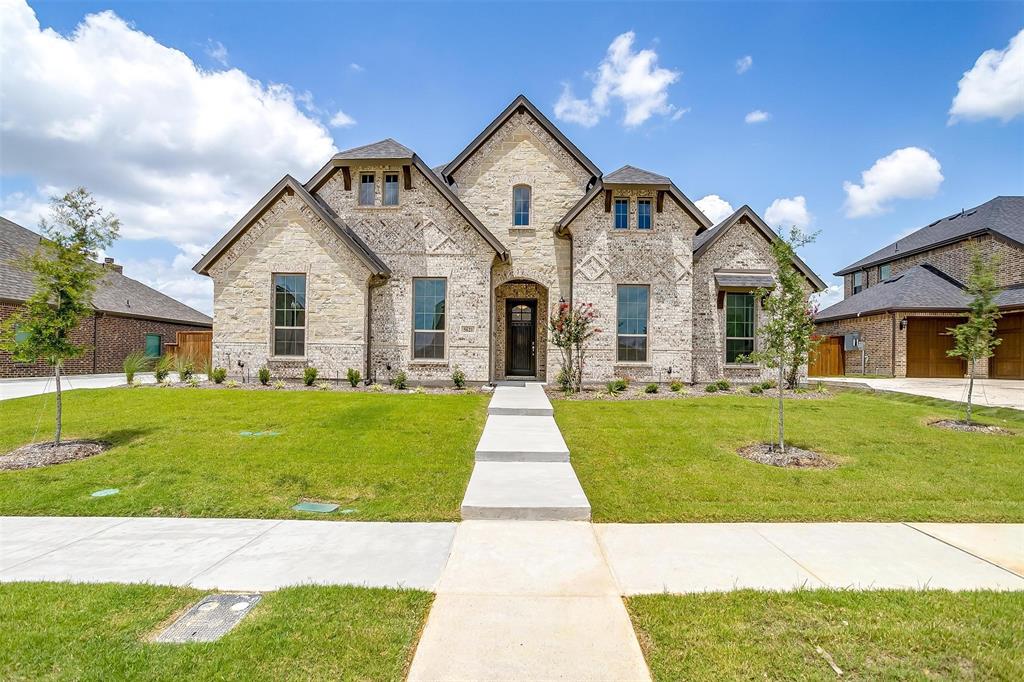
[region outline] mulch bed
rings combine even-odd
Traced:
[[[738,450],[738,454],[746,459],[762,464],[786,468],[802,468],[825,469],[835,468],[838,464],[815,452],[788,445],[784,454],[773,444],[761,443],[747,446]]]
[[[145,384],[134,387],[143,389],[168,388],[185,390],[204,389],[213,389],[243,391],[316,391],[346,393],[369,393],[410,394],[418,392],[429,394],[458,394],[488,392],[489,388],[474,386],[458,389],[453,386],[424,386],[421,391],[412,385],[405,389],[398,389],[383,383],[379,391],[364,385],[353,387],[346,381],[327,381],[330,387],[324,390],[318,386],[319,380],[311,386],[307,386],[300,380],[284,380],[284,386],[278,388],[273,385],[273,381],[268,386],[255,381],[230,386],[225,383],[218,384],[211,381],[202,381],[194,386],[187,383],[179,382],[160,384]]]
[[[928,425],[938,428],[963,432],[998,434],[1009,435],[1013,432],[999,426],[980,424],[975,422],[969,423],[962,420],[951,420],[947,419],[932,422]]]
[[[633,383],[624,391],[612,395],[603,387],[585,387],[577,394],[565,394],[556,387],[548,385],[544,388],[550,399],[567,400],[619,401],[638,400],[659,400],[700,397],[729,396],[740,396],[778,399],[778,389],[769,389],[759,394],[751,393],[747,385],[736,385],[727,390],[721,390],[714,392],[705,392],[705,384],[688,385],[678,392],[673,392],[666,386],[660,386],[657,393],[647,393],[643,390],[645,383]],[[783,397],[787,400],[820,400],[833,398],[834,394],[828,391],[819,391],[815,389],[802,389],[798,391],[786,391]]]
[[[0,470],[17,470],[44,467],[87,458],[100,454],[111,447],[110,443],[102,441],[86,440],[71,440],[55,445],[51,442],[28,444],[8,453],[0,455]]]

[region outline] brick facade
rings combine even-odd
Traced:
[[[86,347],[85,354],[64,363],[63,374],[121,373],[124,358],[130,353],[145,350],[145,339],[147,334],[161,334],[163,343],[173,342],[178,331],[206,330],[208,327],[127,317],[112,314],[94,313],[83,320],[72,335],[73,342]],[[45,362],[23,363],[14,362],[9,353],[0,350],[0,378],[51,376],[54,369]],[[22,307],[19,303],[0,302],[0,321],[6,320]]]

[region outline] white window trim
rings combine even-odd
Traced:
[[[613,352],[615,359],[614,365],[631,366],[646,366],[650,364],[651,348],[650,320],[651,306],[651,286],[647,284],[629,283],[618,283],[616,286],[616,316],[615,320],[616,326],[613,343]],[[642,287],[647,289],[647,334],[618,334],[619,306],[619,288],[624,286],[633,287]],[[645,350],[645,355],[643,360],[623,360],[619,359],[618,350],[618,340],[620,336],[633,338],[642,337],[646,339]]]
[[[308,329],[309,319],[309,278],[307,272],[272,272],[270,285],[271,305],[270,350],[269,357],[276,359],[306,359],[309,341],[309,333]],[[277,276],[302,276],[305,282],[304,295],[306,299],[303,318],[305,323],[300,327],[276,326],[276,280]],[[303,341],[303,355],[280,355],[276,353],[276,346],[275,333],[276,329],[300,329],[304,330]]]
[[[449,291],[449,279],[445,276],[433,276],[425,275],[411,278],[411,295],[410,299],[411,311],[410,361],[414,365],[446,365],[449,360],[449,337],[448,330],[450,326]],[[443,280],[445,284],[445,301],[444,326],[443,330],[429,329],[416,329],[416,304],[415,286],[416,280]],[[416,358],[415,353],[415,333],[420,332],[439,332],[443,333],[443,358]]]
[[[723,309],[724,313],[723,338],[724,340],[722,349],[723,353],[723,362],[726,367],[741,368],[746,368],[759,366],[754,362],[730,362],[728,359],[728,340],[733,339],[745,340],[750,339],[752,343],[753,352],[756,352],[758,347],[757,337],[758,321],[758,302],[757,297],[753,291],[726,291]],[[753,302],[753,316],[752,337],[746,337],[728,336],[728,316],[729,294],[735,294],[748,295],[752,296]]]

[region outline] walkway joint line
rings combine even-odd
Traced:
[[[927,523],[925,522],[899,522],[903,525],[941,543],[1002,570],[1018,578],[1024,578],[1024,574],[1020,574],[1004,566],[952,543],[912,525],[914,523]]]
[[[191,576],[184,584],[191,586],[194,581],[205,573],[209,572],[223,563],[240,551],[252,544],[269,532],[283,523],[285,519],[281,519],[272,524],[249,540],[210,565]]]

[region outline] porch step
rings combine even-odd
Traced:
[[[479,462],[569,462],[569,450],[552,416],[492,415],[488,417],[474,457]]]
[[[541,383],[525,383],[517,386],[498,384],[495,389],[488,408],[488,415],[551,416],[553,412],[552,406],[545,393]]]
[[[590,521],[591,507],[569,462],[495,462],[479,461],[475,465],[461,509],[464,520],[557,520]]]

